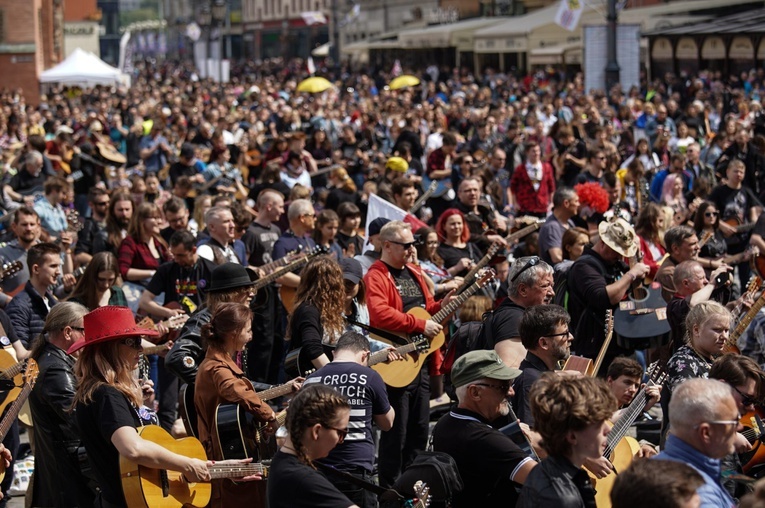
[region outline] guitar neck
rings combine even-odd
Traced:
[[[432,320],[437,323],[440,324],[457,309],[471,296],[475,294],[482,286],[478,281],[469,287],[462,293],[452,299],[448,304],[435,314],[432,316]]]
[[[739,322],[729,336],[728,343],[735,345],[740,337],[749,325],[755,316],[765,305],[765,292],[755,302],[749,310]]]
[[[281,385],[270,388],[256,393],[262,401],[266,401],[282,396],[292,393],[294,389],[292,383],[287,383]]]
[[[431,184],[427,190],[417,199],[409,211],[410,214],[415,214],[423,205],[426,201],[433,193],[438,185]]]
[[[275,270],[285,265],[288,261],[291,255],[296,254],[296,252],[294,251],[289,253],[284,257],[279,259],[262,265],[257,267],[265,273],[268,274],[272,273]]]
[[[259,290],[277,279],[283,275],[292,271],[308,263],[308,261],[314,256],[310,255],[304,257],[293,261],[274,271],[268,275],[255,282],[254,289]]]
[[[22,372],[27,362],[18,362],[13,365],[0,373],[0,379],[8,380],[13,378]]]
[[[510,244],[516,240],[526,236],[537,230],[541,227],[541,223],[537,221],[537,223],[527,226],[505,237],[508,244]]]
[[[368,360],[368,367],[387,361],[388,354],[388,350],[387,349],[381,350],[371,354]],[[395,351],[402,356],[415,351],[417,348],[417,342],[413,342],[396,348],[395,347]]]
[[[463,279],[463,284],[457,289],[456,293],[458,294],[468,286],[481,269],[485,267],[495,255],[501,244],[493,243],[488,250],[486,255],[469,271]]]
[[[240,464],[222,464],[218,463],[208,467],[211,479],[242,478],[248,476],[257,474],[264,475],[268,473],[268,467],[260,463]]]
[[[32,385],[26,382],[18,396],[9,406],[0,424],[0,441],[4,440],[8,433],[12,424],[16,420],[23,405],[31,393],[32,389]]]
[[[167,350],[167,347],[164,345],[159,345],[161,346],[156,346],[144,348],[143,347],[142,354],[146,356],[151,355],[156,355],[162,353],[162,352]]]
[[[603,456],[609,458],[611,454],[620,441],[624,438],[641,413],[646,404],[647,395],[645,386],[638,391],[633,400],[613,426],[607,437],[607,445]],[[655,384],[651,381],[648,382],[652,385]]]

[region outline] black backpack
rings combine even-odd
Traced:
[[[443,372],[449,373],[455,361],[467,352],[482,349],[493,349],[491,326],[493,311],[491,310],[484,313],[480,322],[475,321],[462,324],[451,339],[447,347],[442,368]]]
[[[461,492],[464,486],[455,461],[451,456],[443,452],[421,451],[396,481],[392,488],[406,498],[414,497],[413,485],[418,481],[426,483],[430,490],[431,502],[431,508],[445,507],[450,505],[453,500],[455,494]]]

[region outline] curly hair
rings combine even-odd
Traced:
[[[338,263],[331,256],[323,255],[315,258],[309,262],[301,272],[301,280],[297,290],[295,307],[305,303],[311,304],[319,310],[321,321],[325,334],[337,338],[345,330],[344,315],[344,306],[345,296],[343,272]],[[291,329],[291,324],[287,329]]]
[[[460,240],[465,243],[470,239],[470,231],[469,229],[463,213],[459,210],[455,208],[450,208],[442,213],[436,224],[436,230],[438,237],[441,242],[445,241],[447,237],[446,232],[446,221],[451,217],[455,215],[459,216],[462,220],[463,228]]]
[[[345,410],[350,411],[350,405],[346,397],[329,386],[317,383],[302,388],[292,400],[288,409],[285,425],[299,460],[305,464],[314,467],[311,460],[307,455],[303,439],[305,432],[315,425],[334,426],[334,422],[338,419],[338,412]]]
[[[250,324],[252,319],[252,313],[248,306],[241,303],[227,302],[217,305],[212,315],[210,322],[203,325],[201,329],[201,336],[204,345],[223,348],[227,339],[236,336]]]
[[[535,430],[539,432],[543,440],[541,444],[550,455],[559,457],[568,455],[571,451],[571,446],[567,438],[568,431],[581,431],[591,424],[603,422],[611,418],[617,407],[617,400],[605,382],[601,379],[585,377],[573,378],[564,378],[553,373],[545,373],[532,387],[530,393],[531,409],[535,424]]]
[[[88,404],[93,401],[93,397],[96,390],[103,385],[112,386],[128,398],[135,407],[140,407],[143,403],[143,399],[141,389],[133,375],[133,366],[122,358],[119,351],[120,345],[119,339],[110,341],[94,344],[83,348],[74,366],[74,373],[77,380],[77,389],[73,401],[72,409],[78,404]]]
[[[108,271],[113,273],[115,277],[115,285],[121,285],[120,278],[120,272],[117,258],[111,251],[105,251],[95,254],[87,266],[82,276],[73,289],[67,300],[76,300],[84,303],[87,308],[94,311],[99,305],[99,299],[96,290],[98,282],[98,276],[101,272]]]

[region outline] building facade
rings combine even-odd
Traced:
[[[39,100],[39,76],[42,71],[60,62],[64,55],[64,6],[62,0],[43,1],[39,0],[0,0],[0,68],[4,69],[0,74],[0,88],[22,88],[29,103],[34,104]]]
[[[66,2],[64,8],[64,55],[67,56],[78,47],[86,51],[93,53],[98,56],[100,55],[100,41],[99,43],[101,13],[97,6],[96,0],[79,0]]]
[[[307,58],[313,49],[329,41],[329,25],[333,1],[342,4],[345,0],[241,0],[241,13],[243,36],[243,57],[257,60],[276,57],[291,58],[298,57]],[[321,22],[309,24],[304,13],[317,13],[323,13],[326,23]]]

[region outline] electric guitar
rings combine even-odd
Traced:
[[[156,469],[140,465],[120,455],[119,462],[122,486],[127,506],[134,508],[180,508],[185,507],[204,508],[209,504],[211,497],[211,486],[210,482],[196,483],[187,481],[181,472],[162,469]],[[138,428],[138,433],[141,437],[177,454],[192,458],[207,461],[204,447],[196,438],[188,437],[177,440],[159,426],[151,425]],[[268,467],[260,463],[234,464],[225,464],[217,463],[207,467],[212,479],[240,479],[251,475],[260,474],[265,477],[268,473]]]
[[[592,377],[596,376],[602,364],[604,358],[612,339],[614,330],[614,322],[612,310],[610,309],[606,311],[605,326],[605,339],[601,347],[595,362],[588,358],[580,356],[572,355],[566,360],[563,370],[574,371],[580,372],[586,376]]]
[[[728,338],[724,346],[723,352],[726,353],[732,352],[736,353],[740,353],[738,346],[738,340],[751,323],[751,322],[757,314],[765,305],[765,291],[754,303],[750,309],[743,316],[730,333]]]
[[[4,440],[8,433],[11,426],[17,418],[23,406],[27,400],[34,386],[39,371],[37,363],[33,359],[29,358],[26,365],[23,376],[23,385],[14,397],[0,421],[0,441]],[[0,481],[4,480],[5,472],[5,465],[0,460]],[[9,393],[4,402],[5,406],[11,397],[11,393]]]
[[[588,470],[591,482],[596,489],[596,507],[601,508],[611,508],[610,493],[618,473],[627,469],[640,449],[639,443],[633,438],[626,435],[629,429],[635,422],[645,408],[647,400],[646,388],[644,385],[637,393],[630,404],[613,425],[607,437],[607,444],[602,456],[608,459],[614,467],[615,474],[608,474],[605,478],[599,479]],[[663,385],[669,375],[661,371],[657,362],[648,367],[649,377],[647,386]]]
[[[428,356],[435,351],[441,348],[446,339],[443,331],[429,341],[430,345],[429,350],[418,353],[411,353],[406,355],[403,361],[398,361],[386,363],[380,363],[372,367],[380,374],[387,385],[395,387],[404,387],[410,384],[418,374]],[[432,317],[424,308],[418,307],[411,308],[407,313],[419,319],[431,320],[439,324],[443,323],[471,296],[495,278],[495,272],[489,269],[474,283],[462,293],[454,298]],[[423,338],[422,333],[411,336],[401,335],[412,343],[418,342]]]

